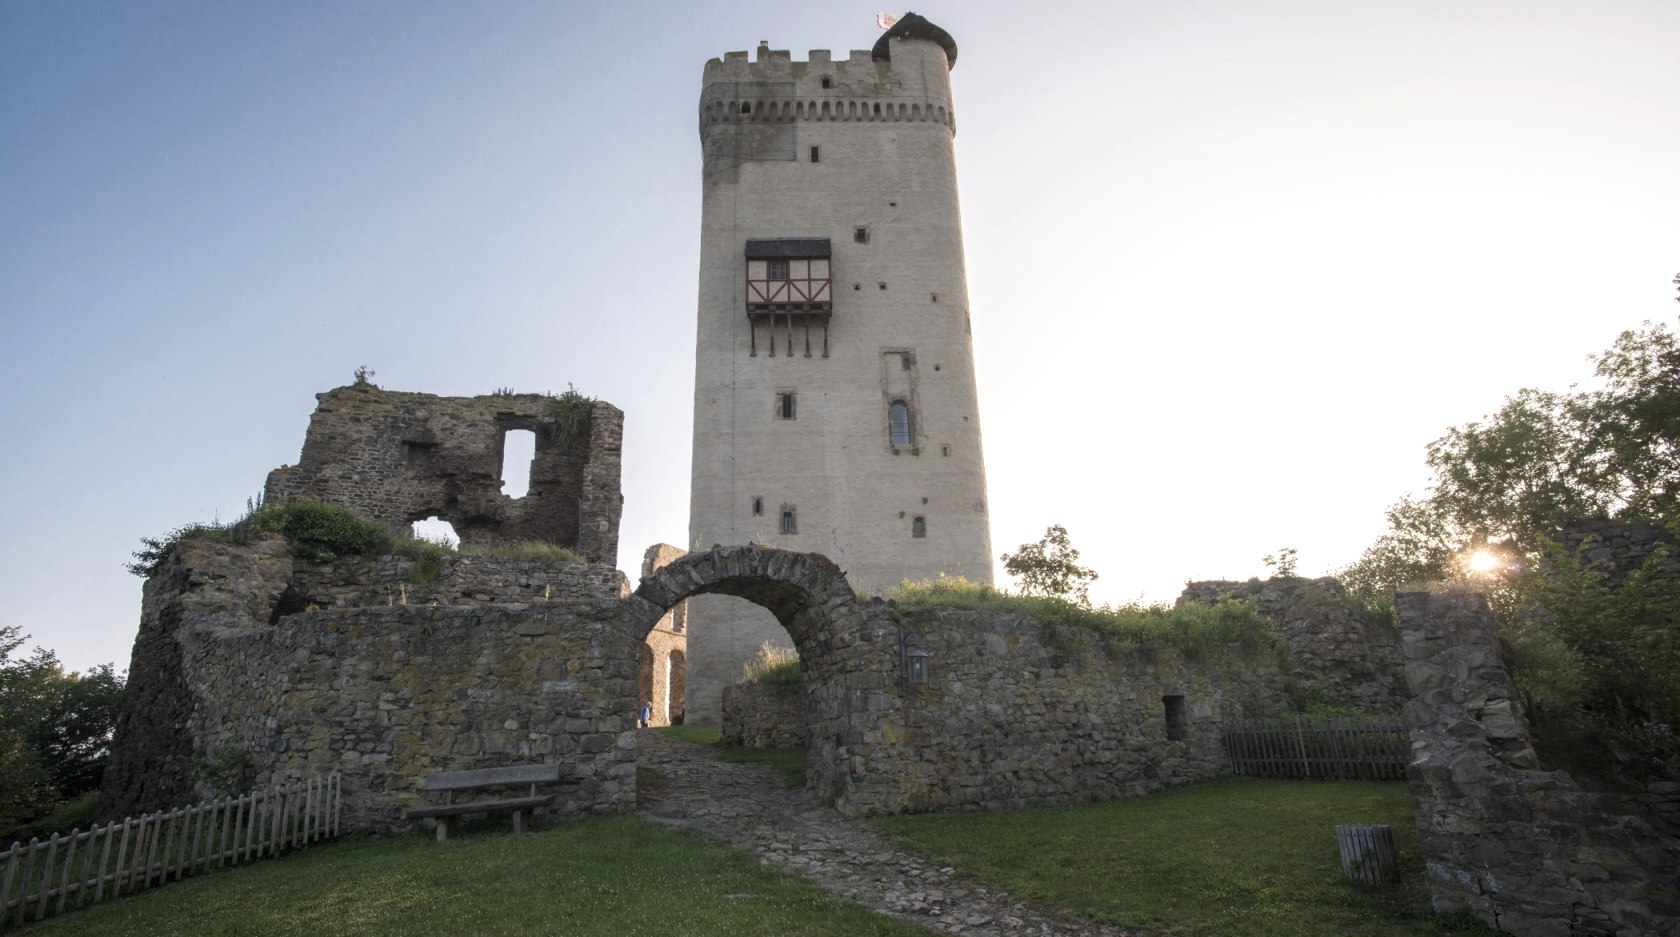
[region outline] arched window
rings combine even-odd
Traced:
[[[909,447],[911,443],[911,434],[910,412],[907,404],[901,400],[894,400],[889,407],[889,428],[890,444],[894,447]]]

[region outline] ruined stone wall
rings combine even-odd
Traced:
[[[687,610],[688,602],[684,599],[667,610],[647,636],[638,677],[638,700],[652,705],[651,725],[657,727],[683,723],[686,711]],[[641,574],[644,578],[673,561],[686,555],[686,551],[668,544],[655,544],[644,552]]]
[[[737,684],[723,690],[721,739],[725,744],[754,748],[804,749],[807,740],[804,689],[803,684],[779,685]]]
[[[847,771],[851,780],[841,808],[854,813],[889,813],[957,808],[1012,809],[1038,805],[1136,796],[1229,772],[1220,732],[1227,719],[1275,713],[1284,707],[1282,676],[1270,654],[1217,654],[1193,660],[1172,649],[1116,657],[1080,644],[1069,629],[1061,639],[1048,639],[1037,621],[1014,612],[932,610],[893,614],[897,640],[880,641],[866,651],[875,657],[877,681],[854,716]],[[927,651],[927,684],[911,687],[898,667],[905,647]],[[1182,708],[1184,732],[1169,731],[1166,700],[1173,696]]]
[[[1465,911],[1506,933],[1534,937],[1575,937],[1579,935],[1671,935],[1680,933],[1680,783],[1653,783],[1643,795],[1584,791],[1567,773],[1538,770],[1517,691],[1505,667],[1485,598],[1474,592],[1406,592],[1397,596],[1409,688],[1415,696],[1405,709],[1415,757],[1407,770],[1435,909],[1442,912]]]
[[[247,753],[252,785],[343,772],[345,823],[354,830],[399,827],[401,807],[421,800],[414,789],[423,776],[438,771],[537,761],[556,761],[565,767],[556,810],[562,813],[617,809],[634,803],[634,689],[638,636],[627,635],[618,619],[623,578],[609,568],[572,566],[534,575],[528,565],[475,556],[469,565],[479,582],[520,584],[527,601],[467,605],[427,604],[325,607],[280,615],[282,598],[293,592],[294,565],[283,541],[273,537],[245,547],[199,540],[183,543],[148,585],[148,597],[129,677],[136,696],[124,702],[105,783],[106,809],[118,815],[186,803],[201,795],[193,762],[227,748]],[[538,579],[564,583],[562,600],[533,597]],[[300,578],[320,583],[327,570],[310,569]],[[388,561],[336,567],[360,573]],[[345,593],[369,587],[364,580],[340,585]]]
[[[1189,582],[1176,604],[1192,601],[1213,604],[1223,597],[1254,601],[1257,612],[1272,621],[1288,642],[1292,661],[1288,675],[1303,689],[1318,696],[1347,701],[1369,711],[1397,710],[1409,697],[1405,686],[1399,637],[1392,624],[1364,619],[1339,581],[1332,578],[1275,577],[1267,580]]]
[[[1673,535],[1665,528],[1644,524],[1633,524],[1601,519],[1581,523],[1558,535],[1558,541],[1569,553],[1581,556],[1586,562],[1615,580],[1640,567],[1659,545],[1666,545],[1671,552],[1665,566],[1669,578],[1680,580],[1680,551]]]
[[[627,594],[629,586],[621,572],[604,565],[549,563],[513,560],[471,553],[444,556],[432,576],[415,571],[416,560],[400,556],[344,557],[327,564],[296,563],[280,607],[281,615],[327,608],[383,607],[410,604],[470,605],[488,603],[563,601]]]
[[[464,542],[475,543],[539,540],[574,548],[594,562],[615,562],[621,503],[622,412],[602,401],[594,404],[586,430],[564,440],[551,411],[551,398],[536,394],[449,398],[429,394],[386,391],[364,382],[320,393],[298,464],[271,471],[265,489],[265,499],[309,498],[347,506],[398,531],[407,532],[411,523],[434,515],[451,523]],[[528,495],[517,499],[502,494],[503,439],[509,430],[533,430],[536,440]]]

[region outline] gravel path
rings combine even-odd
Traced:
[[[696,829],[756,853],[764,864],[796,872],[836,894],[883,913],[944,933],[978,937],[1012,937],[1016,935],[1065,935],[1069,937],[1125,937],[1129,932],[1032,909],[1003,892],[978,886],[910,854],[856,822],[816,803],[808,789],[785,789],[781,774],[763,765],[718,763],[710,747],[669,740],[658,730],[638,731],[638,765],[655,770],[671,781],[658,797],[642,798],[641,814],[668,826]]]

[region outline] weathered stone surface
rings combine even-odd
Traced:
[[[574,548],[594,562],[615,563],[621,503],[622,412],[605,402],[595,402],[586,428],[573,438],[562,438],[546,396],[502,394],[464,398],[386,391],[365,382],[320,393],[299,463],[271,471],[265,489],[266,499],[309,498],[348,506],[364,516],[406,533],[411,523],[434,515],[451,523],[465,542],[484,543],[528,539]],[[502,494],[503,439],[509,430],[533,430],[536,440],[528,495],[518,499]]]
[[[724,689],[721,737],[724,743],[743,747],[762,748],[802,748],[806,745],[804,684],[786,685],[739,684]]]
[[[376,596],[372,581],[392,569],[387,560],[358,564],[307,570],[303,586],[280,540],[244,546],[199,541],[173,555],[152,582],[130,681],[149,710],[125,707],[106,783],[113,811],[129,812],[178,804],[196,792],[192,761],[228,747],[248,753],[256,785],[342,770],[349,828],[392,829],[422,776],[439,771],[553,760],[566,770],[560,812],[620,810],[633,804],[638,652],[670,604],[699,593],[733,594],[764,604],[778,617],[801,652],[805,674],[803,717],[808,769],[814,795],[847,814],[1029,805],[1132,796],[1225,772],[1220,727],[1227,718],[1264,713],[1282,705],[1281,676],[1269,656],[1211,652],[1191,661],[1169,649],[1112,657],[1074,633],[1057,638],[1026,616],[995,612],[901,611],[889,602],[856,600],[842,572],[824,557],[752,547],[715,550],[674,560],[625,598],[620,580],[585,565],[542,571],[484,560],[470,567],[483,582],[521,582],[515,603],[330,605],[282,613],[287,595]],[[1189,720],[1184,738],[1169,738],[1163,698],[1182,697]],[[927,652],[927,681],[911,685],[902,663],[909,648]],[[529,597],[539,583],[553,598]]]
[[[1397,599],[1408,676],[1415,697],[1405,709],[1415,759],[1407,771],[1435,909],[1445,912],[1464,910],[1506,933],[1521,935],[1650,935],[1666,937],[1679,933],[1680,815],[1674,812],[1680,785],[1655,784],[1642,796],[1585,792],[1565,772],[1539,772],[1515,685],[1506,672],[1486,602],[1478,592],[1402,592]]]
[[[1333,699],[1346,700],[1370,711],[1397,710],[1408,698],[1399,638],[1391,624],[1364,620],[1339,581],[1332,578],[1275,577],[1267,580],[1190,582],[1176,604],[1193,601],[1212,604],[1225,597],[1254,601],[1257,612],[1271,620],[1288,642],[1291,653],[1289,676],[1305,689]]]
[[[373,596],[395,565],[391,558],[308,569],[300,586],[283,540],[274,537],[245,547],[202,540],[183,543],[147,585],[147,599],[105,785],[105,809],[117,815],[181,805],[203,796],[194,762],[227,748],[249,756],[253,786],[342,771],[346,823],[350,828],[385,829],[395,826],[420,777],[437,771],[551,760],[562,764],[571,783],[562,785],[556,811],[570,813],[634,803],[634,785],[608,773],[635,756],[611,745],[632,727],[637,640],[600,620],[615,614],[625,583],[611,568],[576,565],[534,570],[533,565],[472,556],[442,582],[558,594],[563,598],[465,605],[431,604],[326,605],[280,614],[286,595]],[[582,742],[599,734],[610,741],[601,751],[587,750]]]

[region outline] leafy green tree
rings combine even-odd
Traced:
[[[29,656],[16,656],[27,639],[16,626],[0,626],[0,832],[12,829],[46,812],[56,803],[97,788],[108,756],[116,704],[123,688],[123,680],[108,663],[83,674],[65,671],[52,651],[37,647]]]
[[[1576,520],[1597,516],[1663,521],[1680,510],[1680,343],[1667,325],[1647,323],[1642,329],[1624,331],[1609,350],[1594,358],[1600,388],[1561,394],[1523,388],[1485,419],[1452,428],[1426,448],[1426,461],[1434,476],[1426,496],[1405,498],[1388,510],[1389,529],[1358,561],[1339,574],[1352,593],[1369,600],[1408,582],[1466,576],[1464,559],[1471,550],[1489,550],[1507,557],[1501,568],[1515,568],[1538,558],[1549,539]]]
[[[1089,607],[1088,586],[1099,577],[1095,571],[1078,565],[1079,551],[1071,546],[1067,530],[1059,524],[1048,527],[1044,537],[1036,543],[1023,544],[1015,554],[1006,553],[1001,556],[1005,570],[1018,579],[1023,594],[1065,599]]]

